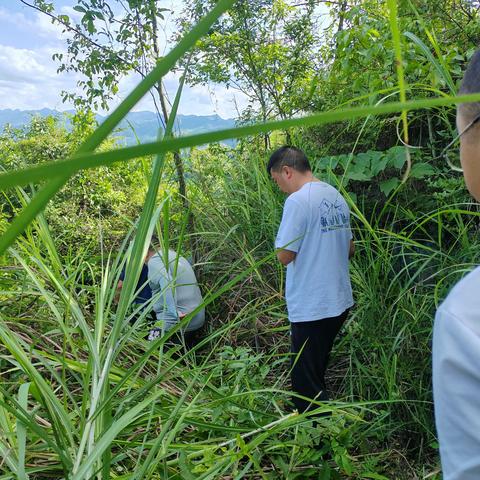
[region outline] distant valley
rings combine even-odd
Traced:
[[[137,112],[130,112],[115,131],[114,136],[120,139],[118,140],[127,145],[137,144],[139,140],[141,143],[152,142],[156,140],[160,125],[156,114],[148,111],[141,111]],[[217,115],[202,116],[190,115],[177,115],[176,128],[180,130],[181,135],[188,135],[217,130],[234,127],[235,123],[235,119],[224,119]],[[65,122],[66,127],[70,129],[70,124],[69,115],[73,115],[74,111],[62,112],[45,108],[40,110],[16,110],[6,109],[0,110],[0,132],[8,124],[15,128],[21,127],[29,123],[34,116],[39,116],[44,117],[52,115],[58,117]],[[97,114],[97,120],[101,123],[106,117]],[[227,141],[226,144],[233,145],[235,141]]]

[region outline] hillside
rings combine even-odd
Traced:
[[[130,112],[115,131],[115,136],[121,137],[126,145],[137,144],[137,137],[143,143],[155,141],[160,124],[157,116],[154,112],[146,111],[140,111],[138,112]],[[234,119],[224,119],[217,115],[200,116],[194,115],[177,115],[176,131],[183,135],[193,134],[234,127],[235,123]],[[69,117],[74,111],[61,112],[54,110],[45,108],[40,110],[18,110],[6,109],[0,110],[0,131],[8,124],[15,128],[18,128],[29,123],[32,117],[37,116],[56,116],[62,118],[68,126],[70,122]],[[106,117],[101,115],[97,115],[97,120],[101,123]]]

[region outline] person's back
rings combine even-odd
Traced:
[[[286,297],[290,321],[307,321],[336,316],[352,305],[353,300],[349,274],[349,254],[351,235],[349,220],[350,216],[348,205],[339,192],[327,183],[319,181],[313,181],[306,184],[299,190],[291,194],[285,202],[285,216],[295,221],[295,234],[293,234],[289,223],[283,222],[277,236],[276,247],[290,248],[293,244],[297,252],[296,260],[287,265]],[[299,239],[286,245],[294,235]],[[303,220],[298,223],[298,217]]]
[[[148,268],[149,280],[153,296],[159,296],[152,306],[158,321],[164,322],[164,330],[167,331],[175,325],[180,319],[194,310],[203,302],[202,296],[192,266],[185,258],[180,256],[176,265],[177,255],[173,250],[169,250],[169,260],[167,269],[164,260],[158,253],[152,256],[148,262]],[[205,313],[203,308],[195,314],[185,328],[186,332],[198,330],[204,325]]]
[[[151,289],[148,280],[148,266],[144,263],[142,267],[135,291],[136,293],[132,303],[144,305],[151,299],[152,295]],[[119,284],[117,285],[117,289],[122,288],[125,277],[125,266],[120,273],[119,280]]]
[[[203,301],[200,289],[198,285],[196,277],[192,267],[188,260],[183,257],[179,257],[176,274],[175,293],[177,308],[181,315],[185,315],[196,309]],[[191,331],[196,330],[203,326],[205,318],[205,313],[203,307],[190,321],[185,331]],[[175,267],[176,255],[171,249],[169,255],[170,269],[173,271]]]

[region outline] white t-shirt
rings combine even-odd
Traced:
[[[353,300],[349,274],[349,249],[352,236],[350,226],[350,213],[347,203],[335,188],[324,182],[310,182],[286,198],[282,219],[275,243],[276,248],[283,248],[297,253],[295,260],[287,265],[286,290],[286,299],[289,318],[291,322],[313,321],[337,316],[353,305]]]
[[[456,285],[436,313],[433,338],[433,385],[435,417],[439,441],[444,480],[480,480],[480,267],[477,267]]]
[[[175,277],[174,274],[176,259],[176,252],[169,250],[169,260],[168,271],[165,265],[165,263],[159,254],[153,255],[148,262],[148,277],[153,296],[157,298],[153,305],[153,309],[155,313],[158,322],[157,325],[162,327],[167,331],[175,325],[179,320],[179,314],[187,314],[196,309],[203,301],[202,296],[193,269],[187,260],[183,257],[179,257]],[[205,320],[205,312],[202,308],[190,321],[184,330],[189,331],[193,331],[201,328]]]

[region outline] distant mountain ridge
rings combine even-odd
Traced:
[[[138,112],[130,112],[117,128],[115,132],[115,137],[122,137],[126,145],[137,144],[137,136],[141,143],[156,141],[158,131],[161,126],[155,113],[148,111],[140,111]],[[176,128],[179,128],[182,135],[186,135],[217,130],[230,128],[235,126],[235,119],[224,119],[215,114],[206,116],[188,115],[177,115]],[[29,123],[34,116],[56,116],[65,119],[66,127],[70,128],[70,122],[68,118],[68,114],[73,114],[75,111],[60,112],[52,109],[45,108],[37,110],[0,109],[0,132],[8,124],[15,128],[19,128]],[[97,120],[101,123],[106,117],[101,115],[97,115]],[[231,142],[224,142],[231,145]]]

